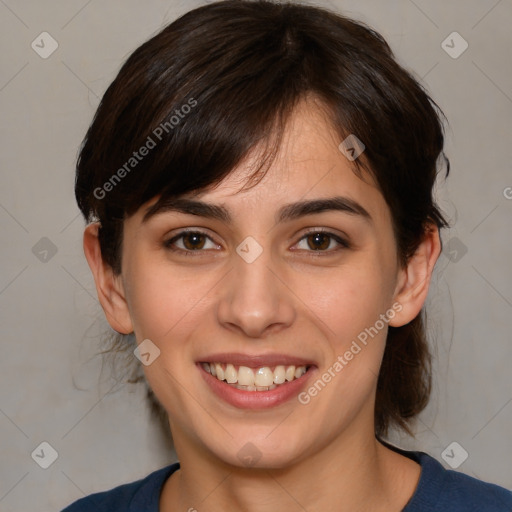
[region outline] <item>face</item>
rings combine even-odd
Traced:
[[[125,222],[121,273],[118,284],[138,343],[148,338],[161,354],[143,369],[154,392],[168,413],[177,450],[190,450],[201,457],[239,466],[284,467],[329,449],[343,439],[374,438],[373,416],[376,381],[383,353],[388,325],[397,325],[400,317],[399,289],[404,280],[398,263],[390,211],[382,195],[370,178],[360,179],[338,147],[339,141],[315,104],[303,104],[295,110],[279,153],[265,177],[251,189],[239,191],[257,159],[251,155],[215,188],[182,197],[187,199],[144,220],[144,215],[156,197]]]

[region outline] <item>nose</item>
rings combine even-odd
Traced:
[[[269,251],[264,250],[262,254],[254,261],[249,263],[234,253],[234,268],[226,277],[226,282],[218,305],[217,314],[219,323],[230,330],[237,331],[250,338],[262,338],[271,333],[276,333],[292,325],[295,319],[296,311],[293,300],[293,294],[286,282],[286,276],[283,270],[279,271],[279,266],[272,263]]]

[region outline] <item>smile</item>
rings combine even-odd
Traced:
[[[213,363],[203,362],[202,366],[205,371],[210,374],[218,380],[224,382],[237,389],[245,391],[270,391],[285,383],[293,381],[303,376],[308,370],[308,366],[282,365],[277,365],[273,367],[265,366],[253,369],[244,365],[236,366],[230,363]]]

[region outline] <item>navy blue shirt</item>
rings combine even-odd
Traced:
[[[398,451],[421,465],[421,475],[415,492],[402,512],[512,512],[512,492],[494,484],[486,483],[461,473],[446,469],[436,460],[424,452]],[[145,478],[132,483],[119,486],[109,491],[92,494],[77,501],[66,508],[61,512],[159,512],[159,499],[161,490],[165,482],[173,472],[179,469],[179,462],[151,473]]]

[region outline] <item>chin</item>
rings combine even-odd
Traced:
[[[281,469],[289,467],[293,465],[306,456],[309,451],[302,441],[299,446],[299,443],[288,435],[286,436],[268,434],[273,430],[266,427],[261,433],[257,434],[252,429],[252,434],[235,436],[229,443],[229,447],[221,451],[218,445],[210,447],[216,456],[227,464],[242,469]]]

